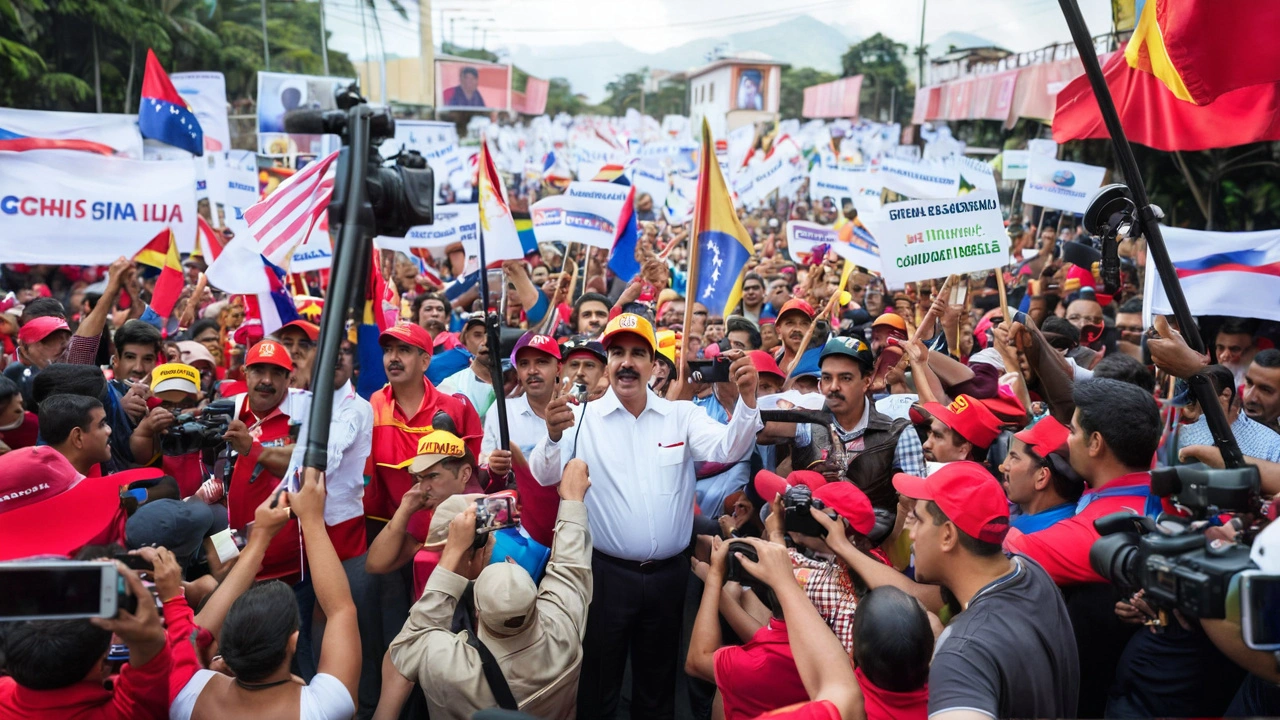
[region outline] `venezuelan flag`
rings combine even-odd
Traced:
[[[151,308],[162,317],[169,318],[184,286],[184,276],[174,236],[170,229],[165,229],[143,247],[134,257],[143,278],[156,280],[150,304]]]
[[[204,151],[203,131],[195,115],[177,91],[153,52],[149,48],[146,64],[138,116],[139,129],[143,137],[157,140],[200,156]]]
[[[1199,105],[1209,104],[1220,95],[1242,87],[1280,82],[1280,43],[1275,42],[1275,32],[1280,26],[1280,3],[1273,0],[1146,0],[1124,55],[1130,67],[1155,75],[1177,98]]]
[[[714,147],[709,126],[703,118],[701,165],[695,202],[694,229],[696,241],[690,267],[697,270],[691,274],[696,280],[690,287],[689,298],[705,305],[712,316],[728,316],[740,301],[746,264],[754,252],[754,244],[738,217],[731,194],[722,175],[715,154],[709,150]]]

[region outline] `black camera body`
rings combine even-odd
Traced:
[[[825,509],[825,505],[821,500],[813,498],[811,489],[803,484],[788,488],[782,496],[782,502],[784,509],[784,527],[787,532],[793,532],[812,537],[823,537],[827,535],[826,529],[811,515],[810,508],[821,510]]]
[[[226,441],[222,438],[235,414],[233,400],[227,399],[209,403],[198,416],[192,413],[176,414],[174,425],[161,436],[161,453],[166,456],[178,456],[219,447]]]
[[[728,543],[726,559],[725,582],[735,582],[748,586],[752,585],[754,580],[748,573],[740,561],[738,554],[754,562],[759,562],[758,554],[754,546],[742,540],[733,540]]]

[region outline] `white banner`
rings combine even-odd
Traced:
[[[816,245],[828,244],[839,256],[872,272],[880,272],[882,263],[878,245],[868,237],[855,232],[848,243],[840,240],[840,231],[832,227],[805,221],[788,221],[787,226],[788,247],[793,253],[809,254]]]
[[[1058,144],[1051,139],[1032,139],[1028,141],[1028,152],[1033,155],[1038,155],[1057,159]]]
[[[671,177],[671,188],[663,208],[664,217],[669,224],[682,224],[690,222],[693,216],[697,185],[697,179],[674,173]]]
[[[910,198],[951,198],[956,196],[960,186],[958,169],[953,166],[949,167],[939,162],[916,162],[886,157],[881,162],[879,169],[879,180],[882,186]]]
[[[558,241],[580,243],[599,248],[612,249],[625,202],[630,190],[628,186],[599,182],[571,182],[564,194],[547,197],[533,204],[530,208],[533,228],[538,242]]]
[[[651,197],[656,208],[664,204],[669,191],[666,171],[660,167],[643,162],[634,165],[630,170],[630,181],[636,188],[638,193],[648,193]]]
[[[1083,214],[1093,193],[1102,185],[1106,168],[1077,163],[1061,161],[1033,152],[1030,157],[1028,175],[1023,188],[1022,202],[1027,205],[1033,205],[1067,211],[1077,214]]]
[[[459,149],[459,142],[456,127],[453,123],[415,120],[397,120],[395,137],[382,143],[381,152],[384,157],[390,157],[402,149],[416,151],[422,154],[435,174],[435,181],[438,192],[436,203],[454,202],[452,198],[447,198],[446,188],[454,174],[466,170],[466,157]]]
[[[1009,239],[1005,231],[997,196],[991,193],[972,193],[959,200],[913,200],[885,205],[874,218],[867,218],[866,222],[881,247],[882,273],[890,287],[899,287],[908,282],[944,277],[950,274],[982,271],[1005,266],[1009,258]]]
[[[190,160],[175,162],[152,162],[54,150],[0,154],[0,257],[0,262],[42,264],[108,264],[120,256],[131,256],[165,228],[171,228],[177,237],[192,243],[196,233],[195,180],[194,164]]]
[[[606,164],[623,163],[627,159],[625,154],[601,140],[591,139],[573,146],[572,154],[573,162],[577,178],[582,181],[590,181]]]
[[[410,248],[426,248],[433,251],[441,250],[454,243],[462,243],[468,255],[478,255],[478,240],[479,204],[454,204],[437,208],[435,222],[428,226],[418,226],[410,229],[403,238],[380,236],[375,240],[379,247],[408,253]]]
[[[182,98],[188,103],[200,123],[204,139],[204,149],[208,152],[223,152],[231,148],[231,141],[228,117],[225,78],[223,74],[218,72],[187,72],[171,74],[171,79]]]
[[[1027,176],[1027,172],[1030,158],[1030,152],[1026,150],[1005,150],[1003,153],[1003,160],[1002,179],[1007,181],[1012,180],[1025,180]]]
[[[772,158],[756,163],[745,169],[738,175],[734,186],[739,206],[753,208],[764,202],[790,178],[789,167],[780,154],[775,154]]]
[[[1280,230],[1239,233],[1201,231],[1162,226],[1164,241],[1189,306],[1194,315],[1209,314],[1280,321]],[[1172,309],[1153,263],[1146,265],[1144,317],[1149,328],[1152,313],[1172,314]]]
[[[117,155],[139,160],[144,158],[143,143],[138,127],[136,115],[83,113],[25,110],[0,107],[0,139],[8,135],[55,143],[63,142],[86,141],[105,145],[113,149]]]
[[[880,206],[880,184],[876,174],[864,169],[828,167],[815,167],[810,174],[809,195],[812,202],[817,203],[831,197],[835,209],[843,209],[845,199],[851,200],[859,213],[875,212]]]
[[[977,159],[961,155],[954,155],[943,159],[940,163],[945,167],[955,168],[959,175],[959,185],[957,195],[962,196],[972,192],[989,192],[994,194],[998,192],[992,166]]]

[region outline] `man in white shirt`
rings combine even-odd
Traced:
[[[377,589],[364,569],[367,549],[363,503],[365,466],[372,449],[373,413],[370,403],[358,395],[352,381],[355,347],[344,338],[335,364],[333,401],[329,432],[325,478],[326,493],[324,517],[330,538],[346,572],[357,611],[364,665],[359,690],[360,707],[372,710],[378,701],[382,638],[380,614],[372,613],[379,601]],[[304,421],[285,476],[288,483],[297,472],[299,481],[309,429],[305,421],[309,416],[309,409],[301,417]],[[297,657],[304,674],[314,674],[318,657],[318,648],[310,648],[310,636],[301,633]],[[304,596],[314,604],[314,592],[308,587]],[[310,620],[311,608],[301,608],[302,617]]]
[[[537,443],[548,435],[544,415],[556,389],[561,361],[561,349],[552,337],[530,331],[521,336],[511,353],[511,362],[516,369],[523,392],[520,396],[507,400],[507,420],[510,442],[519,448],[527,460]],[[510,452],[498,450],[499,433],[497,412],[486,415],[480,464],[488,464],[491,475],[498,477],[508,474],[511,464]]]
[[[727,425],[719,424],[693,403],[665,401],[647,388],[656,355],[656,340],[650,321],[633,314],[621,314],[609,322],[601,339],[608,355],[609,391],[578,409],[572,395],[557,395],[545,413],[548,437],[538,443],[529,460],[533,474],[541,485],[557,484],[564,464],[576,456],[591,466],[593,491],[587,497],[588,516],[595,549],[592,559],[595,593],[588,620],[578,701],[579,717],[608,718],[615,712],[627,657],[632,659],[631,716],[657,719],[673,717],[677,660],[688,571],[683,552],[691,542],[695,493],[694,461],[734,463],[751,453],[761,424],[755,400],[758,375],[749,358],[742,351],[730,351],[731,375],[741,394]]]
[[[471,402],[483,422],[495,399],[491,375],[489,354],[483,313],[476,313],[467,320],[463,329],[459,334],[459,338],[472,357],[468,366],[441,381],[438,385],[438,390],[446,394],[464,394]]]

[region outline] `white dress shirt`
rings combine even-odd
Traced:
[[[335,390],[329,431],[327,465],[325,478],[326,496],[324,516],[326,525],[333,526],[364,514],[363,499],[365,466],[371,451],[373,427],[373,413],[370,403],[357,394],[353,384],[349,381]],[[308,433],[307,412],[285,477],[289,478],[302,467]]]
[[[667,401],[648,390],[646,405],[639,417],[632,416],[611,389],[576,413],[579,422],[564,432],[559,443],[543,437],[529,458],[533,475],[542,486],[558,484],[564,464],[572,459],[576,443],[576,456],[588,464],[592,487],[586,498],[591,533],[595,547],[609,556],[638,561],[667,559],[681,552],[690,542],[695,498],[695,461],[734,463],[745,457],[754,449],[756,434],[763,426],[757,409],[748,407],[739,399],[727,426],[714,421],[701,408],[688,401]]]
[[[506,400],[508,430],[510,442],[519,448],[527,460],[538,442],[547,436],[547,427],[544,419],[535,414],[528,401],[528,395],[523,395]],[[488,455],[497,448],[499,440],[499,427],[497,410],[493,410],[484,417],[484,433],[481,452],[481,464],[487,462]]]

